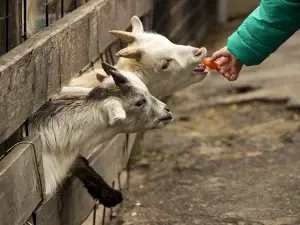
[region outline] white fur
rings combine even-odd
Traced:
[[[133,31],[132,33],[126,33],[126,39],[135,39],[127,48],[123,49],[116,54],[121,56],[116,66],[119,70],[132,72],[139,77],[153,95],[158,98],[170,95],[177,91],[189,86],[190,85],[201,81],[207,76],[207,71],[203,73],[194,72],[195,67],[203,61],[208,51],[204,48],[195,48],[190,46],[178,45],[171,42],[165,37],[158,34],[145,32],[142,24],[138,17],[134,16],[131,20]],[[93,87],[99,84],[95,74],[100,72],[99,68],[94,74],[90,73],[79,77],[73,78],[67,86],[72,87]],[[162,68],[168,59],[171,59],[168,68],[164,69]],[[62,92],[67,93],[72,92],[72,89],[64,88]],[[196,56],[194,52],[201,52],[201,56]],[[113,32],[116,36],[119,31],[118,31]],[[105,77],[103,83],[107,82]]]
[[[58,97],[50,104],[55,104],[55,101],[62,101],[59,105],[62,108],[56,109],[54,116],[48,116],[44,118],[42,113],[42,117],[37,116],[39,112],[48,112],[49,108],[41,109],[37,113],[36,118],[42,118],[37,127],[40,134],[42,145],[42,153],[46,194],[52,194],[66,177],[68,172],[74,161],[82,149],[91,150],[95,149],[101,143],[112,138],[119,133],[134,133],[156,128],[160,128],[165,126],[171,121],[172,115],[167,109],[165,104],[154,97],[150,94],[146,86],[133,74],[129,72],[124,72],[124,76],[121,71],[121,76],[129,78],[125,85],[117,84],[114,76],[110,76],[111,82],[106,84],[107,90],[113,86],[113,90],[120,90],[121,94],[123,87],[125,91],[130,87],[132,91],[128,92],[124,91],[124,96],[118,97],[112,96],[100,101],[94,98],[87,100],[83,97],[74,100],[70,106]],[[139,108],[135,103],[141,99],[146,99],[145,104]],[[91,88],[82,88],[86,93],[90,92]],[[171,119],[166,120],[161,120],[167,117]]]

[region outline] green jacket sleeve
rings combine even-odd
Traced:
[[[291,36],[299,29],[300,21],[300,0],[262,0],[259,7],[254,10],[245,20],[241,26],[228,39],[227,46],[229,51],[244,64],[248,66],[260,64],[263,61],[271,54],[275,51]]]

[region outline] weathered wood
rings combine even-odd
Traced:
[[[57,223],[54,224],[71,225],[79,225],[85,220],[92,210],[95,202],[87,192],[78,179],[74,178],[70,178],[66,183],[60,192],[51,198],[43,202],[43,203],[35,212],[36,220],[38,225],[53,225],[53,218],[55,218]],[[122,148],[125,138],[125,134],[120,134],[110,141],[101,145],[87,156],[88,151],[86,150],[81,153],[89,158],[91,166],[110,184],[115,180],[118,174],[122,169],[123,155]]]
[[[33,211],[42,200],[41,194],[41,189],[39,181],[35,156],[33,147],[29,144],[20,144],[13,149],[9,154],[0,161],[0,183],[1,187],[0,204],[0,220],[2,225],[19,225],[25,223]]]
[[[22,31],[22,1],[12,1],[7,3],[9,4],[8,11],[8,51],[21,43]]]
[[[111,29],[124,29],[129,26],[130,19],[134,14],[141,15],[150,10],[152,6],[152,1],[113,0],[107,1],[91,1],[66,16],[53,24],[0,58],[0,115],[1,119],[0,124],[0,143],[11,135],[23,122],[58,90],[62,84],[67,82],[90,62],[95,60],[114,39],[107,31]]]
[[[123,154],[122,169],[126,168],[129,159],[132,151],[137,140],[140,134],[136,134],[136,133],[134,134],[130,134],[128,135],[128,139],[126,145],[127,143],[125,154]]]
[[[6,0],[0,0],[0,33],[0,56],[6,52],[6,46],[7,42],[6,33]]]

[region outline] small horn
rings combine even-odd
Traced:
[[[130,32],[123,31],[117,30],[111,30],[113,31],[109,31],[109,33],[121,39],[122,40],[126,41],[127,43],[131,43],[135,41],[136,41],[136,37]]]
[[[138,48],[134,47],[127,47],[123,49],[122,49],[115,54],[118,57],[128,58],[133,59],[140,60],[141,56],[141,52]]]
[[[111,75],[111,71],[114,70],[116,70],[116,68],[109,64],[105,62],[100,63],[102,64],[102,67],[105,72],[107,75]]]

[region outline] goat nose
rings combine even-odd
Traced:
[[[168,106],[165,106],[165,110],[166,112],[170,112],[170,108],[169,110]]]
[[[193,55],[197,57],[201,56],[202,52],[202,50],[200,49],[196,49],[192,52],[195,54]]]

